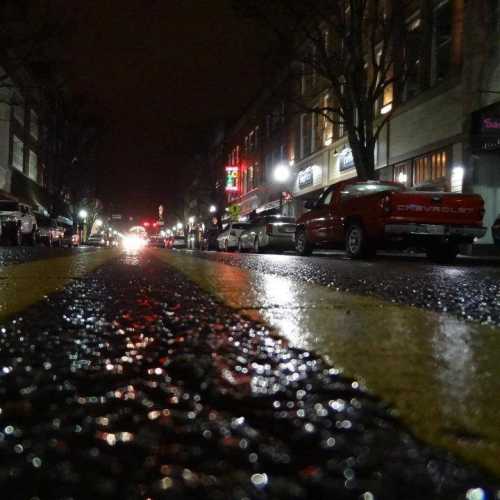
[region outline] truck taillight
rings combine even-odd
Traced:
[[[272,228],[273,228],[272,224],[267,224],[266,227],[266,233],[267,235],[271,235],[272,233]]]
[[[382,210],[386,213],[390,213],[391,211],[391,199],[389,195],[385,195],[381,200],[381,206]]]

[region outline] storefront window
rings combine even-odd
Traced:
[[[431,153],[414,159],[413,164],[413,184],[416,186],[429,183],[436,183],[436,181],[445,181],[450,161],[450,155],[448,151],[444,150]]]
[[[407,186],[411,184],[411,162],[406,162],[394,166],[393,180]]]

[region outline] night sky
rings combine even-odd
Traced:
[[[179,175],[190,156],[202,148],[204,141],[221,121],[231,122],[256,94],[261,77],[263,38],[258,26],[238,18],[232,9],[231,0],[74,0],[63,2],[63,7],[76,23],[66,43],[70,87],[76,92],[85,95],[95,102],[94,106],[105,127],[102,144],[99,150],[99,194],[106,204],[113,203],[118,211],[125,205],[146,213],[162,202],[168,207],[178,204],[184,187]]]

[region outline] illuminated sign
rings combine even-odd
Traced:
[[[240,174],[238,166],[226,166],[225,169],[226,173],[226,177],[225,192],[239,192],[239,178]]]
[[[354,168],[354,161],[352,152],[351,148],[347,147],[343,149],[339,155],[339,170],[342,172],[349,169]]]

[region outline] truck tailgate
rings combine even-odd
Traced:
[[[390,196],[390,213],[389,222],[410,222],[426,224],[475,225],[482,225],[484,210],[484,201],[479,195],[471,194],[436,192],[405,191],[403,192],[392,192]]]

